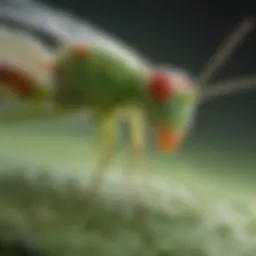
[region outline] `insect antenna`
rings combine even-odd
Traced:
[[[218,70],[227,62],[238,47],[253,30],[254,30],[255,26],[255,19],[253,18],[247,18],[241,22],[231,33],[226,39],[223,44],[219,47],[215,53],[206,64],[202,69],[199,75],[198,80],[199,84],[203,87],[204,87]]]
[[[209,86],[209,89],[206,90],[203,97],[200,102],[202,104],[212,100],[214,98],[223,96],[235,93],[245,92],[249,91],[254,90],[256,91],[256,75],[249,75],[247,76],[230,79],[214,83]]]

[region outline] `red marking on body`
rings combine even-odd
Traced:
[[[59,69],[59,64],[58,66],[57,62],[52,62],[49,66],[51,72],[54,74],[58,73]]]
[[[72,52],[76,58],[82,59],[86,59],[90,56],[91,52],[88,47],[87,47],[83,45],[81,46],[79,45],[75,46],[74,45],[74,49],[73,47]]]
[[[171,77],[163,73],[154,73],[149,82],[149,90],[153,98],[158,101],[167,101],[171,99],[173,97],[175,88],[174,89],[174,84]]]
[[[28,74],[20,69],[16,67],[12,67],[8,65],[4,64],[0,64],[0,83],[2,86],[6,86],[16,94],[24,97],[29,95],[33,89],[34,84],[34,79]]]
[[[58,66],[56,61],[47,61],[42,63],[42,68],[47,70],[50,72],[48,73],[53,73],[53,74],[57,73],[58,69]]]

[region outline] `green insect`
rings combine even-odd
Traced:
[[[192,115],[196,101],[196,90],[193,83],[188,76],[178,71],[169,71],[145,68],[143,69],[136,69],[123,61],[118,55],[114,55],[98,46],[92,47],[77,47],[69,49],[61,55],[56,64],[57,68],[54,83],[56,89],[54,93],[54,100],[58,105],[68,109],[75,108],[79,109],[85,107],[94,111],[102,118],[102,123],[104,123],[104,119],[121,112],[126,113],[130,116],[131,123],[134,123],[134,135],[136,138],[133,142],[135,148],[144,147],[142,140],[142,134],[136,136],[135,134],[142,133],[140,125],[136,124],[143,115],[152,128],[161,136],[161,132],[169,132],[170,138],[166,145],[169,143],[169,149],[175,148],[176,144],[186,128],[189,117]],[[139,119],[137,115],[142,115]]]
[[[80,43],[67,37],[68,33],[60,35],[56,32],[55,36],[64,43],[63,49],[56,55],[55,60],[51,59],[51,64],[47,65],[48,79],[44,80],[35,71],[31,74],[21,66],[13,66],[5,60],[0,62],[0,84],[8,86],[9,90],[25,102],[37,103],[44,102],[53,102],[56,110],[66,112],[74,112],[84,109],[89,109],[97,120],[103,135],[103,151],[98,162],[95,172],[95,177],[102,177],[117,150],[120,119],[125,118],[129,121],[131,133],[131,149],[136,154],[144,152],[147,146],[145,135],[145,124],[150,128],[157,148],[163,152],[171,152],[177,150],[183,142],[193,122],[197,107],[206,100],[229,92],[228,82],[221,83],[208,89],[206,85],[213,74],[223,63],[241,41],[254,27],[254,21],[250,19],[244,22],[230,37],[211,62],[198,78],[193,78],[181,69],[169,68],[164,68],[159,65],[154,65],[135,60],[129,50],[130,59],[117,51],[110,50],[104,43],[91,41]],[[255,84],[255,76],[251,78],[231,81],[234,85],[230,92],[239,91],[244,88],[251,89]],[[44,28],[40,21],[40,15],[36,16],[38,24],[24,20],[25,25],[50,32],[51,28]],[[55,15],[55,23],[59,16]],[[15,15],[15,19],[20,18]]]

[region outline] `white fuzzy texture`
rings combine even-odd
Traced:
[[[55,251],[55,255],[62,255],[66,256],[75,255],[105,255],[144,255],[157,256],[161,255],[190,256],[255,256],[256,250],[256,232],[255,228],[256,222],[254,205],[248,202],[230,201],[225,198],[206,198],[195,190],[182,185],[176,181],[165,181],[160,178],[151,179],[135,178],[128,180],[123,176],[112,174],[106,176],[103,183],[98,187],[97,193],[92,196],[95,200],[89,208],[82,204],[86,204],[85,195],[88,188],[90,178],[89,174],[85,179],[70,170],[69,175],[56,175],[57,170],[46,171],[42,173],[38,170],[29,167],[22,173],[18,174],[17,169],[0,169],[1,179],[20,180],[20,188],[16,189],[7,182],[1,190],[3,195],[10,195],[0,202],[0,220],[6,220],[6,223],[17,221],[17,226],[28,225],[37,225],[30,222],[31,212],[18,206],[19,199],[30,203],[29,208],[36,210],[37,217],[36,223],[49,219],[50,225],[45,225],[40,234],[35,230],[31,235],[36,242],[43,245],[51,251]],[[56,196],[60,201],[56,207]],[[74,209],[69,207],[71,201]],[[48,189],[48,199],[46,193],[46,189]],[[79,204],[79,211],[75,210]],[[48,234],[52,234],[53,240]]]

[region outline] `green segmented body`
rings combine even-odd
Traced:
[[[66,110],[79,109],[83,108],[95,111],[102,116],[114,110],[127,106],[132,106],[139,107],[142,111],[151,127],[168,126],[172,132],[182,134],[186,133],[193,118],[196,100],[195,91],[191,82],[189,79],[182,81],[183,72],[173,70],[163,71],[162,74],[166,77],[171,77],[176,79],[172,82],[173,92],[171,99],[164,101],[159,101],[155,99],[149,89],[150,78],[155,75],[156,70],[146,67],[136,67],[119,56],[99,46],[91,46],[79,52],[76,47],[71,47],[58,57],[56,64],[57,69],[53,76],[53,86],[41,86],[39,81],[35,79],[29,85],[30,90],[27,92],[37,100],[54,100],[56,105],[61,107]],[[4,65],[0,72],[0,76],[6,77]],[[13,73],[19,76],[19,70],[14,68]],[[24,92],[20,97],[26,98]],[[15,84],[9,84],[11,88]]]
[[[195,91],[192,87],[177,83],[174,86],[174,96],[170,101],[164,102],[159,102],[154,100],[147,89],[149,77],[155,72],[149,69],[136,69],[120,57],[100,47],[92,46],[82,55],[77,54],[74,48],[67,51],[58,58],[57,65],[57,70],[55,78],[55,84],[56,88],[55,97],[56,102],[60,105],[67,108],[76,107],[82,107],[96,109],[102,112],[126,105],[136,105],[142,108],[147,118],[153,126],[161,125],[161,123],[170,124],[173,131],[182,131],[187,127],[191,120],[194,109],[195,101]]]
[[[109,109],[125,104],[134,103],[140,101],[142,95],[147,74],[146,70],[136,70],[125,62],[120,57],[98,47],[91,47],[87,58],[82,58],[76,55],[72,50],[67,52],[62,56],[57,64],[58,70],[56,74],[56,101],[63,106],[79,105],[91,108],[96,108],[100,110]]]

